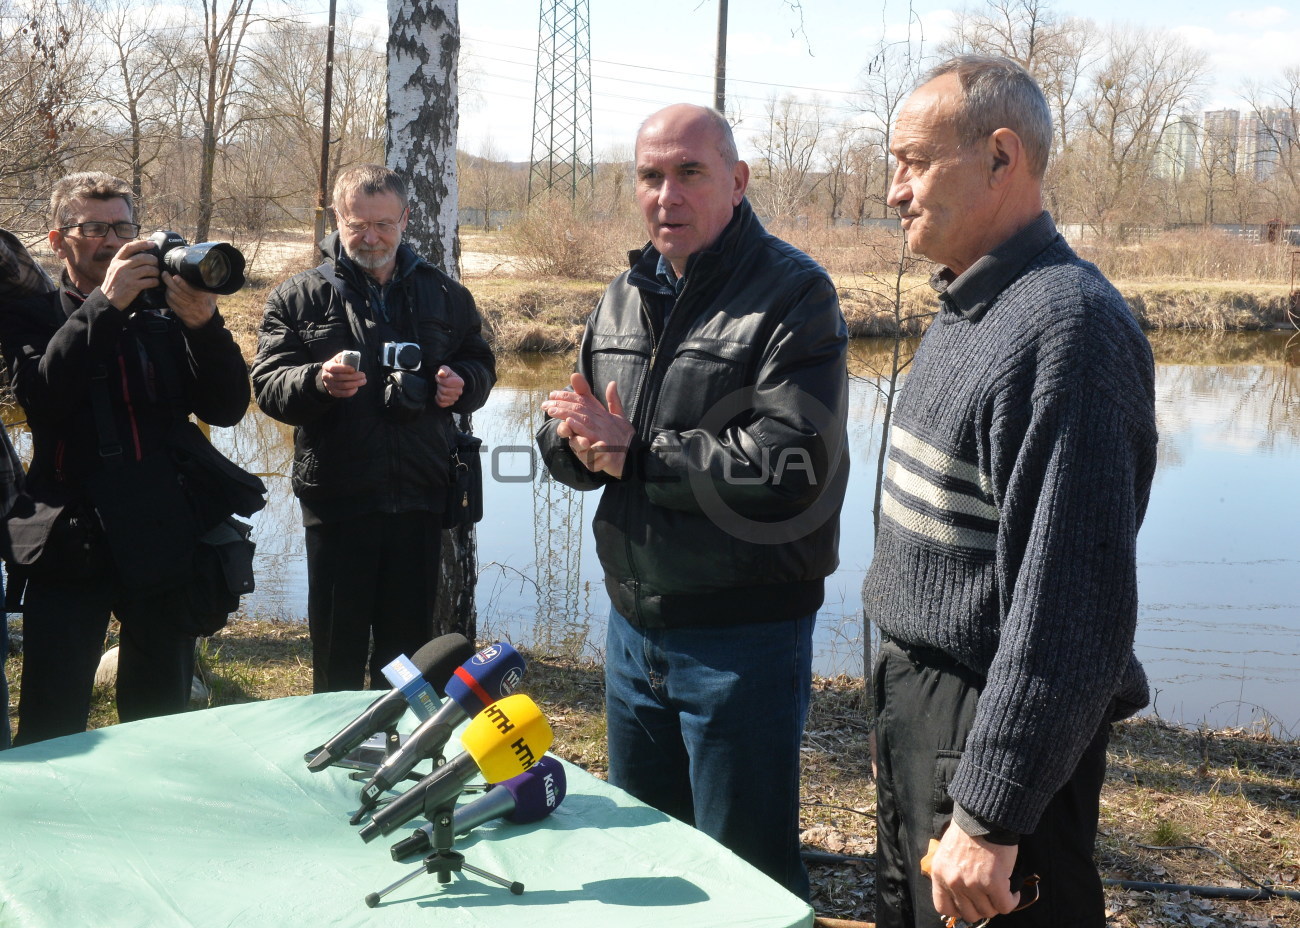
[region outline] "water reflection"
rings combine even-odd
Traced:
[[[1296,530],[1300,509],[1294,487],[1300,460],[1300,356],[1287,353],[1286,335],[1159,335],[1151,337],[1157,356],[1157,411],[1161,435],[1160,460],[1149,511],[1139,542],[1141,611],[1137,646],[1156,691],[1155,709],[1167,720],[1191,724],[1244,725],[1271,718],[1275,731],[1300,737],[1300,602]],[[548,390],[568,382],[569,358],[517,357],[501,359],[501,382],[473,424],[486,443],[486,515],[479,527],[479,633],[568,653],[600,654],[608,605],[589,525],[597,498],[549,481],[533,454],[532,436],[539,423],[538,405]],[[841,566],[829,580],[814,642],[818,673],[863,673],[860,584],[871,557],[874,476],[880,449],[881,410],[873,374],[888,368],[890,345],[861,339],[852,348],[850,439],[853,469],[842,522]],[[232,459],[263,476],[271,493],[268,507],[255,517],[258,590],[245,600],[249,614],[301,621],[307,612],[301,519],[289,488],[291,429],[252,413],[234,430],[213,430],[213,441]],[[14,429],[15,442],[28,454],[25,435]]]

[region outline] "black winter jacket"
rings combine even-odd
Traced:
[[[661,320],[671,290],[653,277],[659,256],[651,245],[629,255],[631,268],[612,283],[587,323],[577,367],[601,397],[608,381],[616,381],[626,414],[636,428],[622,480],[587,471],[556,433],[557,420],[548,420],[538,434],[539,448],[553,477],[580,490],[605,487],[593,524],[597,547],[613,606],[631,622],[645,626],[707,626],[793,619],[814,612],[824,600],[824,578],[836,569],[839,519],[846,483],[847,334],[834,286],[825,271],[803,253],[767,233],[744,200],[715,247],[689,259],[683,287],[665,325]]]
[[[329,522],[367,513],[444,510],[454,412],[471,412],[483,406],[495,381],[495,360],[481,333],[481,321],[470,292],[404,245],[399,246],[398,268],[386,300],[391,327],[374,322],[371,289],[362,271],[344,256],[336,232],[319,246],[348,296],[349,309],[338,289],[317,268],[301,273],[282,283],[267,300],[252,372],[256,401],[266,415],[294,426],[293,492],[300,498],[305,525]],[[378,357],[381,343],[394,340],[419,342],[423,356],[420,374],[429,380],[429,398],[423,412],[411,421],[398,421],[384,411],[385,372]],[[358,349],[367,382],[356,395],[343,399],[332,398],[317,383],[322,364],[344,349]],[[444,410],[435,404],[433,374],[445,363],[466,381],[459,402]]]
[[[147,311],[130,313],[115,308],[98,288],[84,298],[65,284],[62,289],[13,304],[0,313],[0,338],[14,394],[25,411],[33,442],[33,455],[27,477],[26,490],[36,502],[80,508],[87,500],[86,480],[106,470],[94,410],[94,375],[102,374],[112,428],[122,452],[118,461],[128,464],[169,455],[168,439],[175,427],[192,413],[210,425],[227,427],[238,423],[247,409],[250,393],[247,369],[240,352],[219,313],[199,329],[189,329],[174,316]],[[159,509],[175,503],[174,489],[147,483],[131,491],[137,497],[128,501],[160,524],[172,515]],[[160,550],[156,556],[186,563],[186,552]],[[155,539],[144,532],[141,544]]]

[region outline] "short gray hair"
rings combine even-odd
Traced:
[[[108,201],[119,197],[125,201],[134,220],[135,211],[132,189],[128,182],[102,171],[91,171],[71,174],[62,178],[53,185],[50,200],[51,229],[58,229],[72,224],[76,218],[72,208],[73,201],[94,199]]]
[[[401,176],[385,166],[371,163],[363,163],[349,168],[339,174],[335,181],[332,192],[332,202],[336,208],[344,198],[353,195],[362,195],[373,196],[388,192],[394,193],[405,207],[407,203],[407,186]]]
[[[716,131],[717,150],[728,170],[733,169],[740,160],[731,125],[723,114],[715,108],[690,104],[686,104],[698,111],[700,116]],[[637,135],[638,142],[647,124],[664,110],[660,110],[643,121],[639,127]]]
[[[977,144],[1001,127],[1015,132],[1024,144],[1029,168],[1033,176],[1041,178],[1045,173],[1052,143],[1052,116],[1044,94],[1035,79],[1019,64],[1009,58],[961,54],[934,67],[921,78],[921,85],[948,74],[955,74],[963,91],[963,104],[956,118],[956,127],[961,145]]]
[[[732,127],[724,115],[716,109],[711,107],[704,107],[707,118],[713,125],[717,133],[718,141],[718,150],[728,169],[733,169],[739,160],[738,150],[735,141]]]

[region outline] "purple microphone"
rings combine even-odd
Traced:
[[[486,706],[511,694],[522,679],[525,668],[524,658],[508,643],[500,642],[484,648],[456,669],[446,682],[447,701],[409,736],[402,747],[388,757],[360,791],[361,813],[377,805],[379,795],[397,785],[421,760],[438,758],[456,726],[479,713]]]
[[[490,787],[485,795],[455,810],[452,827],[455,835],[463,835],[482,824],[500,818],[518,824],[528,824],[544,818],[557,808],[566,795],[566,778],[562,762],[550,755],[545,755],[524,772]],[[428,823],[391,847],[391,854],[396,861],[432,850],[433,824]]]

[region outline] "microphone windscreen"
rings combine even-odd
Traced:
[[[526,661],[509,643],[500,642],[484,648],[454,669],[446,683],[446,696],[461,706],[467,716],[472,718],[488,705],[513,693],[523,678]]]
[[[537,821],[552,813],[564,799],[566,792],[566,777],[562,763],[550,754],[542,757],[525,772],[500,783],[492,788],[508,791],[514,798],[514,808],[505,818],[520,825]]]
[[[549,749],[553,741],[553,733],[542,711],[531,698],[524,694],[513,694],[491,704],[473,718],[462,735],[462,742],[468,754],[472,756],[488,782],[495,783],[519,774],[533,766]]]
[[[464,635],[457,633],[451,633],[432,639],[413,654],[411,660],[417,670],[440,696],[446,696],[446,688],[448,681],[459,667],[474,656],[474,647]]]

